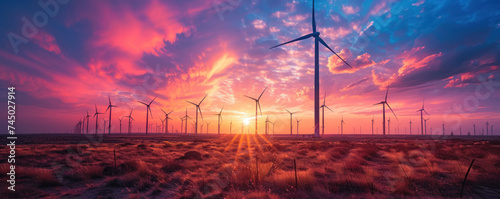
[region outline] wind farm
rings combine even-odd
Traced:
[[[388,1],[263,0],[259,1],[80,1],[76,2],[52,1],[33,3],[10,2],[0,6],[6,38],[0,44],[0,81],[8,91],[8,120],[0,157],[0,170],[9,177],[1,183],[0,195],[6,198],[496,198],[500,193],[500,133],[493,128],[499,121],[499,43],[500,29],[494,14],[500,4],[491,0],[470,2]]]

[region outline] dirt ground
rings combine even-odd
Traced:
[[[348,135],[313,138],[298,136],[230,135],[175,135],[168,135],[24,135],[18,137],[16,149],[16,192],[7,191],[6,175],[2,175],[0,195],[9,197],[74,198],[263,198],[441,198],[460,198],[463,181],[471,161],[475,159],[465,184],[463,198],[495,198],[500,196],[500,137],[480,137],[374,136]],[[4,174],[10,171],[7,162],[8,150],[5,144],[7,140],[3,138],[0,148],[0,172]]]

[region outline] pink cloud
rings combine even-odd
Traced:
[[[371,55],[367,53],[362,54],[357,56],[353,59],[351,59],[352,55],[349,49],[342,49],[340,53],[338,53],[340,57],[341,57],[349,63],[353,68],[353,69],[349,68],[342,60],[340,60],[337,56],[333,55],[328,58],[328,62],[327,66],[332,74],[347,73],[353,73],[357,71],[365,68],[370,67],[376,64],[377,63],[372,60],[371,59]]]
[[[358,12],[359,11],[359,7],[350,6],[342,5],[342,6],[344,13],[349,14],[354,14]]]
[[[60,54],[61,52],[56,40],[52,35],[44,31],[40,31],[34,38],[34,43],[38,44],[37,45],[50,52],[52,52],[56,54]]]
[[[266,28],[266,23],[262,20],[254,20],[252,23],[254,27],[254,28],[258,29],[262,29]]]
[[[409,57],[403,60],[403,66],[399,68],[398,73],[399,76],[403,76],[417,69],[425,67],[437,58],[442,56],[444,54],[440,52],[440,53],[430,55],[423,58],[411,57],[412,58]]]

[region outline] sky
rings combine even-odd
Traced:
[[[284,110],[297,111],[293,119],[293,133],[296,134],[296,119],[300,119],[299,133],[314,133],[314,41],[309,39],[274,49],[270,47],[311,33],[312,0],[210,0],[163,1],[157,0],[131,1],[96,1],[43,0],[25,2],[7,1],[0,8],[0,84],[4,88],[16,86],[16,132],[21,133],[67,133],[89,112],[91,130],[95,129],[94,106],[102,113],[106,110],[109,95],[115,107],[112,113],[113,132],[118,132],[118,118],[127,115],[133,108],[133,131],[145,129],[146,107],[137,101],[148,102],[158,96],[151,106],[153,118],[149,122],[156,125],[164,115],[161,110],[172,111],[169,130],[179,131],[181,123],[179,116],[184,116],[187,108],[188,115],[195,120],[195,107],[185,101],[198,102],[208,94],[201,106],[204,123],[210,122],[210,133],[217,133],[217,114],[223,106],[221,129],[223,133],[228,133],[231,121],[233,133],[241,133],[242,123],[246,132],[253,132],[255,119],[255,102],[243,96],[257,97],[267,87],[260,101],[262,113],[259,117],[259,133],[264,133],[264,122],[267,117],[275,123],[275,133],[290,133],[290,115]],[[391,134],[409,132],[410,119],[414,135],[420,124],[420,108],[425,100],[428,133],[441,134],[443,122],[447,133],[472,132],[475,123],[478,133],[484,129],[487,121],[494,125],[499,123],[500,97],[500,2],[492,0],[447,0],[439,1],[417,0],[400,1],[390,0],[316,0],[316,17],[319,34],[331,48],[352,65],[353,70],[346,66],[327,49],[321,46],[319,50],[321,100],[326,95],[326,105],[334,111],[325,111],[326,134],[338,134],[342,117],[345,122],[344,133],[371,134],[371,123],[373,118],[375,133],[382,134],[382,107],[374,104],[384,100],[389,85],[388,102],[398,119],[387,108],[386,117],[391,120]],[[188,132],[192,132],[193,121],[189,120]],[[100,115],[100,129],[104,119],[109,115]],[[122,131],[126,131],[127,123],[124,118]],[[2,113],[7,115],[7,106]],[[206,133],[205,123],[202,131]]]

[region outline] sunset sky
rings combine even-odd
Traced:
[[[0,8],[0,23],[2,38],[0,42],[0,82],[3,88],[16,85],[17,133],[60,133],[69,131],[88,112],[93,116],[95,103],[100,112],[105,112],[108,93],[117,107],[113,109],[113,124],[118,129],[118,117],[126,115],[133,107],[133,131],[144,131],[146,110],[137,100],[147,102],[158,96],[152,107],[153,117],[149,122],[160,124],[161,107],[166,111],[174,110],[170,123],[177,132],[185,109],[194,120],[195,107],[185,101],[198,102],[208,93],[201,107],[205,122],[210,122],[210,133],[217,133],[217,113],[224,105],[222,130],[227,133],[233,121],[233,133],[240,133],[243,120],[250,120],[248,128],[253,132],[256,103],[242,95],[256,97],[268,86],[261,100],[262,115],[259,119],[259,132],[264,133],[264,122],[267,115],[271,121],[276,121],[275,133],[289,133],[289,114],[284,110],[301,111],[293,116],[300,119],[300,133],[313,133],[314,40],[309,39],[271,50],[272,46],[311,33],[312,0],[217,0],[71,1],[67,2],[60,0],[56,11],[52,5],[48,11],[36,1],[20,2],[6,0]],[[472,123],[476,124],[479,133],[487,121],[500,131],[500,3],[496,1],[451,0],[443,1],[415,0],[406,1],[384,0],[316,0],[317,26],[322,38],[355,69],[350,69],[325,48],[320,46],[320,78],[321,100],[327,94],[326,105],[336,112],[325,111],[326,133],[337,133],[342,115],[345,122],[344,133],[360,133],[371,133],[371,119],[375,118],[375,130],[382,134],[382,106],[372,106],[384,99],[386,86],[390,85],[388,102],[398,116],[398,121],[387,108],[387,120],[391,115],[391,135],[399,124],[399,133],[409,132],[409,120],[413,122],[413,134],[418,130],[420,115],[417,111],[425,97],[425,108],[431,116],[426,126],[441,134],[441,124],[445,123],[447,133],[454,131],[457,135],[461,125],[464,134],[472,129]],[[91,118],[90,129],[95,128],[95,119]],[[294,117],[294,135],[297,123]],[[127,124],[123,122],[124,133]],[[108,118],[108,114],[98,116]],[[6,104],[3,113],[6,117]]]

